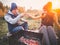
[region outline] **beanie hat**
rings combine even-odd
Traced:
[[[52,2],[48,2],[48,3],[44,5],[43,9],[47,10],[52,8]]]
[[[16,3],[12,3],[11,6],[10,12],[11,11],[17,8],[17,7]]]

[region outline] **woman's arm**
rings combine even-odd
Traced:
[[[60,29],[60,24],[59,24],[57,15],[55,13],[54,18],[54,22]]]
[[[27,14],[27,16],[35,20],[35,19],[39,19],[44,17],[46,15],[40,15],[36,17],[31,15],[32,14]]]

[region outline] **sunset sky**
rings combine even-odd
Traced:
[[[53,5],[53,9],[56,8],[60,8],[60,0],[1,0],[0,1],[2,1],[3,4],[6,5],[10,6],[12,2],[14,2],[19,6],[25,7],[27,9],[31,9],[29,8],[36,9],[41,9],[42,11],[42,7],[49,1],[52,1]]]

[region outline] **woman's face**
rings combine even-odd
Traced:
[[[44,11],[42,12],[47,13],[47,10],[45,9],[42,10]]]

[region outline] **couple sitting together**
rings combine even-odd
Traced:
[[[39,30],[39,33],[43,33],[43,38],[46,45],[57,45],[56,35],[54,31],[53,24],[54,23],[58,25],[59,28],[60,26],[58,22],[58,19],[56,13],[52,11],[52,2],[48,2],[43,8],[44,13],[42,15],[40,14],[42,16],[37,17],[33,17],[33,16],[27,13],[25,13],[19,14],[18,12],[18,8],[16,4],[17,3],[12,3],[11,6],[10,10],[8,12],[4,17],[7,22],[8,26],[9,32],[12,33],[22,30],[26,30],[27,32],[28,28],[28,24],[26,19],[25,21],[22,17],[24,17],[26,14],[29,18],[30,17],[33,19],[40,19],[41,18],[42,19],[41,26]],[[22,21],[23,21],[23,23],[19,23]]]

